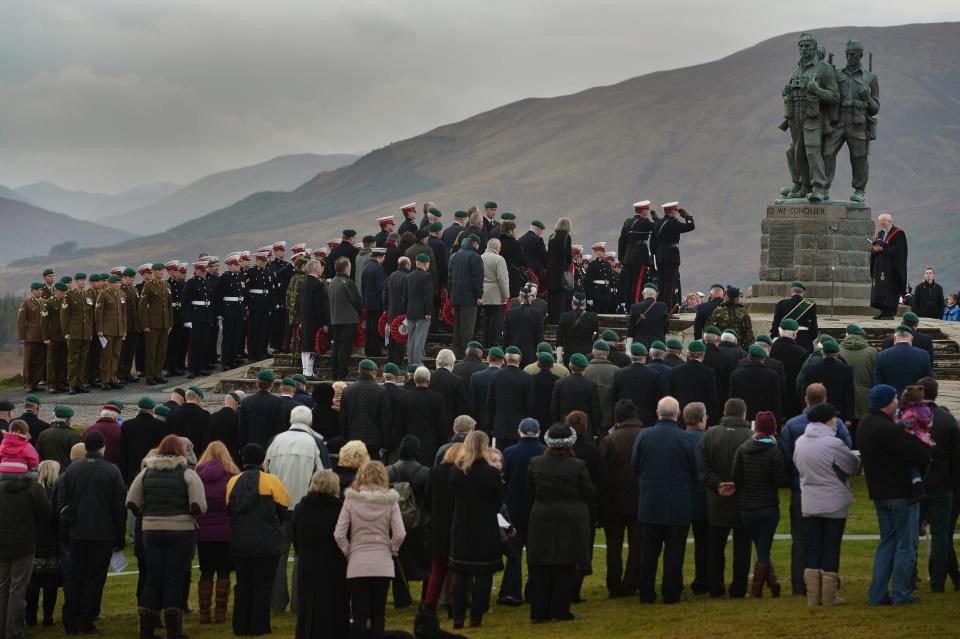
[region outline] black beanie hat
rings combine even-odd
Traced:
[[[242,460],[244,465],[260,465],[264,462],[265,456],[265,452],[262,447],[255,443],[247,443],[242,450]]]

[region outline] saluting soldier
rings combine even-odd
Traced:
[[[185,282],[182,293],[184,327],[189,331],[188,339],[189,349],[188,365],[189,369],[188,378],[192,379],[199,375],[206,375],[211,372],[207,370],[208,344],[213,318],[210,295],[205,283],[207,264],[206,260],[200,260],[193,263],[194,276]]]
[[[17,321],[18,335],[23,348],[22,377],[24,389],[29,393],[38,390],[39,382],[44,378],[45,349],[42,335],[41,322],[43,283],[35,282],[31,284],[30,295],[22,300],[18,310]]]
[[[100,366],[100,382],[103,390],[116,389],[122,388],[117,377],[117,373],[122,347],[122,342],[126,339],[127,329],[127,319],[126,298],[121,291],[120,277],[111,274],[107,280],[107,286],[98,295],[95,306],[95,314],[97,330],[97,335],[102,346]],[[106,339],[106,345],[101,341]]]
[[[248,325],[248,352],[251,360],[256,361],[268,358],[267,348],[269,337],[269,325],[272,308],[272,293],[274,281],[271,273],[266,269],[269,253],[261,250],[255,254],[255,265],[249,268],[246,273],[246,285],[249,314]]]
[[[165,266],[160,263],[154,263],[151,268],[152,278],[144,283],[139,302],[139,322],[144,335],[144,381],[148,385],[167,382],[163,375],[163,367],[168,348],[168,339],[172,329],[173,317],[172,301],[170,287],[162,278]]]
[[[89,387],[85,385],[87,358],[93,333],[93,303],[85,292],[86,274],[81,272],[74,275],[74,288],[67,293],[62,303],[60,314],[61,329],[67,344],[67,375],[70,394],[89,392]]]
[[[644,276],[651,260],[649,241],[655,228],[653,222],[650,218],[650,200],[644,200],[633,203],[635,215],[624,222],[618,242],[618,254],[623,265],[623,299],[627,309],[640,301]]]
[[[140,333],[138,312],[139,302],[139,290],[133,285],[136,272],[133,268],[125,267],[121,273],[121,293],[124,298],[124,305],[127,317],[126,330],[126,338],[122,341],[120,358],[117,373],[117,378],[121,384],[136,382],[137,378],[131,374],[131,370],[139,342]]]
[[[606,242],[601,241],[591,245],[595,257],[588,263],[584,277],[584,288],[590,310],[600,314],[607,314],[615,312],[616,301],[611,291],[614,283],[615,275],[610,264],[605,258],[605,252]]]
[[[55,282],[55,273],[53,268],[46,268],[42,273],[42,285],[43,283],[42,296],[45,300],[53,297],[54,286]]]
[[[812,354],[813,344],[819,334],[817,322],[817,308],[815,302],[804,298],[805,292],[805,285],[799,281],[795,281],[790,284],[791,297],[782,300],[777,303],[769,336],[775,338],[779,337],[779,328],[782,321],[786,319],[791,319],[796,321],[799,327],[796,337],[796,342]]]
[[[679,267],[681,263],[679,247],[680,235],[695,230],[694,220],[684,209],[680,208],[678,202],[674,201],[663,204],[664,217],[657,221],[655,227],[651,242],[651,249],[655,257],[656,266],[658,270],[660,299],[666,303],[668,314],[675,314],[675,296],[679,278]],[[682,218],[683,222],[677,219],[677,214]]]
[[[43,300],[41,308],[41,331],[43,340],[46,347],[46,376],[49,393],[55,393],[68,390],[66,377],[67,365],[66,344],[60,322],[60,310],[68,288],[64,282],[56,282],[53,286],[54,293],[52,297]]]

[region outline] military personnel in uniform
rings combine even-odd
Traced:
[[[271,331],[270,344],[275,351],[286,352],[288,313],[286,306],[286,298],[289,282],[293,274],[293,265],[285,260],[287,243],[283,241],[273,243],[272,248],[274,257],[269,264],[269,269],[275,277],[274,292],[275,307],[273,312],[274,316],[271,323]]]
[[[144,379],[147,385],[167,382],[163,375],[163,368],[168,348],[168,341],[172,328],[173,318],[172,299],[169,285],[162,279],[164,264],[154,263],[151,268],[152,278],[144,283],[139,302],[139,323],[144,335],[145,350]]]
[[[331,279],[335,276],[334,267],[335,261],[340,257],[347,257],[351,265],[351,272],[355,272],[356,263],[355,262],[358,250],[353,243],[357,234],[354,229],[345,229],[342,233],[342,239],[338,244],[332,241],[328,245],[329,250],[325,268],[325,275],[327,279]],[[417,230],[414,223],[413,234]]]
[[[627,309],[640,301],[644,277],[651,260],[651,255],[649,242],[655,227],[653,222],[650,218],[650,200],[644,200],[633,203],[635,215],[623,223],[618,243],[618,254],[623,265],[622,277],[623,287],[623,300]]]
[[[750,345],[755,342],[751,319],[747,310],[740,301],[741,294],[739,289],[729,285],[725,292],[723,301],[711,314],[708,323],[715,326],[723,331],[733,329],[741,344]]]
[[[95,321],[98,338],[106,339],[106,344],[102,346],[99,376],[102,389],[105,390],[122,388],[117,377],[122,345],[127,333],[127,320],[126,297],[122,292],[120,278],[115,275],[109,275],[107,282],[107,287],[102,290],[97,297],[95,305]]]
[[[574,268],[574,292],[585,292],[586,270],[587,266],[583,254],[583,249],[582,245],[571,245],[571,257]]]
[[[34,281],[31,285],[30,295],[22,300],[18,310],[17,320],[18,336],[23,348],[23,356],[22,377],[24,389],[29,393],[38,390],[40,381],[44,378],[45,350],[41,327],[41,322],[43,283]]]
[[[587,296],[588,308],[597,314],[607,314],[615,312],[616,300],[612,293],[615,277],[612,267],[605,258],[606,242],[597,242],[591,247],[594,253],[594,258],[588,263],[584,277],[584,290]]]
[[[397,232],[401,236],[406,232],[416,233],[419,227],[416,221],[417,210],[415,201],[401,207],[401,212],[404,218]],[[335,256],[331,262],[336,260]]]
[[[385,247],[388,236],[394,231],[395,223],[395,216],[390,215],[377,218],[377,220],[380,230],[375,236],[376,247]]]
[[[825,138],[823,152],[828,190],[832,181],[836,166],[836,157],[845,142],[849,150],[852,172],[852,186],[854,191],[849,200],[863,203],[868,179],[868,163],[869,143],[876,135],[874,116],[879,112],[879,93],[877,77],[872,73],[862,68],[863,46],[858,40],[849,40],[845,48],[847,66],[837,72],[837,81],[840,99],[839,108],[839,117]]]
[[[170,293],[170,307],[172,314],[169,338],[167,340],[167,352],[164,367],[171,375],[184,375],[184,361],[187,355],[187,340],[189,336],[183,325],[183,280],[180,276],[180,262],[175,259],[163,265],[167,272],[167,289]],[[153,277],[156,279],[156,272]]]
[[[125,339],[122,341],[121,350],[117,372],[117,380],[122,384],[136,382],[137,378],[131,374],[132,367],[140,339],[139,318],[138,310],[139,304],[139,291],[134,285],[134,280],[136,273],[134,269],[127,267],[121,270],[121,293],[124,298],[124,306],[127,315]]]
[[[658,285],[660,296],[660,300],[664,302],[669,316],[675,313],[675,300],[674,296],[678,287],[679,267],[681,263],[679,247],[680,235],[695,230],[695,221],[684,209],[679,208],[678,202],[674,201],[663,204],[664,217],[656,221],[650,248],[654,256],[659,279]],[[677,220],[677,214],[685,221]]]
[[[274,285],[275,281],[272,272],[266,268],[270,253],[260,251],[255,254],[255,265],[247,269],[245,282],[246,286],[249,315],[248,324],[248,352],[251,360],[256,361],[268,358],[269,325],[271,318]]]
[[[300,353],[300,323],[299,288],[305,277],[303,269],[309,261],[309,257],[303,253],[299,253],[293,258],[294,270],[287,288],[286,299],[286,305],[288,316],[289,353]]]
[[[87,358],[93,333],[93,304],[84,289],[86,278],[85,273],[77,273],[74,277],[74,288],[67,293],[62,303],[60,314],[61,330],[67,343],[67,375],[70,394],[88,392],[89,387],[85,385]]]
[[[49,392],[56,393],[68,390],[66,377],[67,365],[66,344],[60,322],[60,312],[68,287],[63,282],[56,282],[53,286],[53,296],[44,300],[41,309],[41,333],[46,349],[46,378]]]
[[[779,338],[779,328],[782,321],[786,319],[791,319],[796,321],[799,327],[796,339],[797,344],[801,345],[809,352],[813,352],[813,344],[819,334],[817,322],[817,310],[815,302],[804,298],[805,286],[802,282],[795,281],[790,284],[791,296],[776,303],[774,316],[770,332],[772,338]]]
[[[188,363],[189,369],[188,378],[192,379],[199,375],[207,375],[211,372],[206,368],[207,364],[210,332],[214,317],[211,308],[210,295],[205,283],[207,263],[204,259],[193,263],[194,276],[185,282],[182,293],[183,314],[184,326],[189,332],[188,342],[189,346]]]
[[[97,331],[96,312],[92,316],[92,336],[90,340],[85,375],[85,384],[90,385],[99,383],[102,346],[97,338]],[[106,283],[106,275],[98,273],[89,276],[90,287],[85,290],[92,310],[94,310],[98,296],[104,290]]]
[[[42,296],[45,299],[53,297],[54,286],[55,282],[55,273],[53,268],[47,268],[42,273],[43,283]]]
[[[145,371],[145,344],[144,335],[139,320],[139,301],[145,284],[153,279],[153,273],[150,263],[144,263],[137,270],[143,280],[134,287],[137,293],[137,322],[138,336],[137,345],[134,363],[137,371],[141,374]]]
[[[211,371],[216,366],[218,359],[218,353],[217,349],[218,345],[220,328],[218,319],[222,316],[221,311],[216,302],[215,292],[217,283],[220,277],[219,270],[219,256],[206,256],[205,258],[207,265],[206,277],[204,281],[208,294],[208,298],[211,302],[211,311],[214,318],[211,324],[207,342],[207,347],[206,368]]]
[[[241,271],[239,255],[233,254],[226,258],[227,271],[220,276],[214,295],[215,304],[222,318],[221,362],[224,371],[240,365],[244,340],[244,321],[246,317],[245,292],[245,274]]]
[[[822,143],[825,131],[829,124],[832,107],[840,102],[836,74],[833,66],[818,59],[816,40],[810,33],[801,33],[798,42],[800,60],[783,90],[785,109],[785,120],[781,127],[790,130],[795,163],[787,165],[800,179],[786,196],[790,198],[806,197],[812,202],[827,199],[828,180],[826,174]]]

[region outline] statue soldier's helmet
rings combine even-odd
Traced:
[[[858,51],[863,52],[863,46],[859,40],[852,39],[848,40],[845,46],[845,52]]]
[[[804,32],[799,35],[798,40],[798,44],[806,42],[811,42],[815,50],[817,46],[817,41],[815,37],[811,34],[806,32]]]

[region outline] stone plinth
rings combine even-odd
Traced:
[[[869,272],[870,247],[874,229],[870,208],[830,202],[815,204],[776,204],[768,206],[761,228],[761,263],[758,282],[752,286],[753,297],[748,301],[751,312],[771,312],[776,302],[788,296],[790,282],[800,279],[806,286],[806,296],[817,301],[823,315],[829,312],[832,279],[834,283],[835,312],[842,314],[870,314],[869,304],[871,280]]]

